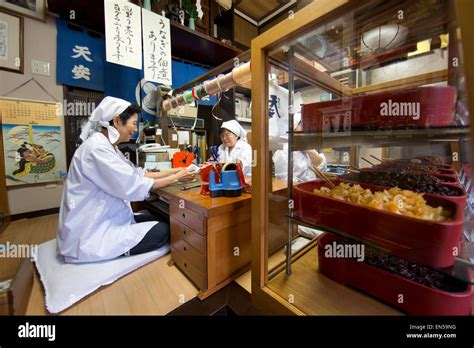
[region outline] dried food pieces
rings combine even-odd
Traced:
[[[424,163],[434,165],[440,165],[444,164],[443,160],[440,157],[436,156],[432,156],[426,155],[428,156],[420,156],[415,159],[417,159],[421,160]]]
[[[402,189],[411,190],[415,192],[420,192],[448,196],[462,196],[462,191],[454,187],[440,184],[444,181],[430,174],[416,174],[402,170],[398,172],[394,171],[370,170],[365,170],[358,173],[352,173],[344,177],[344,179],[383,186],[394,187],[398,187]]]
[[[397,275],[415,282],[432,288],[450,292],[464,292],[466,289],[466,284],[460,280],[454,279],[445,274],[425,266],[410,262],[387,253],[366,244],[364,244],[364,263],[380,269],[387,272]],[[336,243],[347,244],[358,243],[347,239],[340,239]]]
[[[332,198],[358,204],[376,209],[388,211],[393,213],[411,217],[431,221],[450,221],[451,213],[441,207],[433,207],[428,205],[424,199],[422,194],[407,190],[403,190],[396,187],[386,190],[373,192],[369,189],[365,189],[358,185],[354,185],[346,183],[341,183],[334,188],[321,187],[320,189],[314,189],[315,194],[332,197]]]

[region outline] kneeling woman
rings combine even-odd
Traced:
[[[64,256],[66,262],[76,263],[101,261],[124,255],[131,255],[151,251],[169,242],[169,224],[153,221],[152,216],[134,215],[130,205],[130,201],[142,201],[148,197],[150,191],[176,182],[182,177],[189,175],[185,169],[175,169],[165,172],[147,173],[142,169],[136,167],[123,156],[117,145],[122,142],[128,142],[136,130],[138,107],[118,98],[106,97],[93,112],[81,135],[83,142],[76,151],[70,165],[61,203],[57,237],[58,253]]]

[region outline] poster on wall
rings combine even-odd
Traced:
[[[142,42],[141,19],[141,7],[128,2],[117,0],[104,0],[105,20],[106,54],[106,60],[109,62],[142,70]]]
[[[166,17],[159,15],[147,10],[142,10],[143,27],[142,25],[143,35],[144,63],[144,77],[146,80],[162,84],[170,87],[172,83],[172,67],[171,50],[170,27],[170,21]]]
[[[60,181],[66,177],[65,147],[62,135],[62,126],[60,113],[61,105],[57,103],[0,98],[0,114],[2,121],[2,131],[5,167],[6,185],[10,186]]]

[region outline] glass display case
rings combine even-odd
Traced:
[[[425,0],[416,1],[390,0],[351,1],[343,0],[318,0],[253,40],[251,48],[252,76],[252,125],[253,145],[256,155],[252,176],[252,300],[256,306],[275,314],[330,315],[470,315],[472,311],[472,284],[474,280],[474,258],[473,201],[471,193],[471,136],[469,104],[472,110],[474,84],[465,57],[471,55],[474,29],[468,18],[472,5],[469,1]]]

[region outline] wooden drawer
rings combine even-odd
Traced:
[[[206,221],[205,217],[189,209],[185,208],[181,208],[175,203],[170,203],[170,217],[180,222],[193,229],[193,230],[201,235],[206,235],[207,233],[206,225]]]
[[[171,233],[171,246],[177,251],[183,255],[189,262],[191,264],[198,269],[201,273],[206,273],[207,267],[206,255],[201,253],[184,240],[180,238],[179,234],[173,231]]]
[[[207,288],[207,275],[201,272],[195,267],[179,252],[172,246],[171,247],[172,259],[180,270],[184,272],[198,287],[199,289],[206,290]]]
[[[172,218],[170,219],[171,229],[171,234],[175,233],[179,238],[184,240],[187,242],[202,254],[206,254],[207,247],[206,242],[207,238],[204,236],[194,231],[194,230],[187,226]]]

